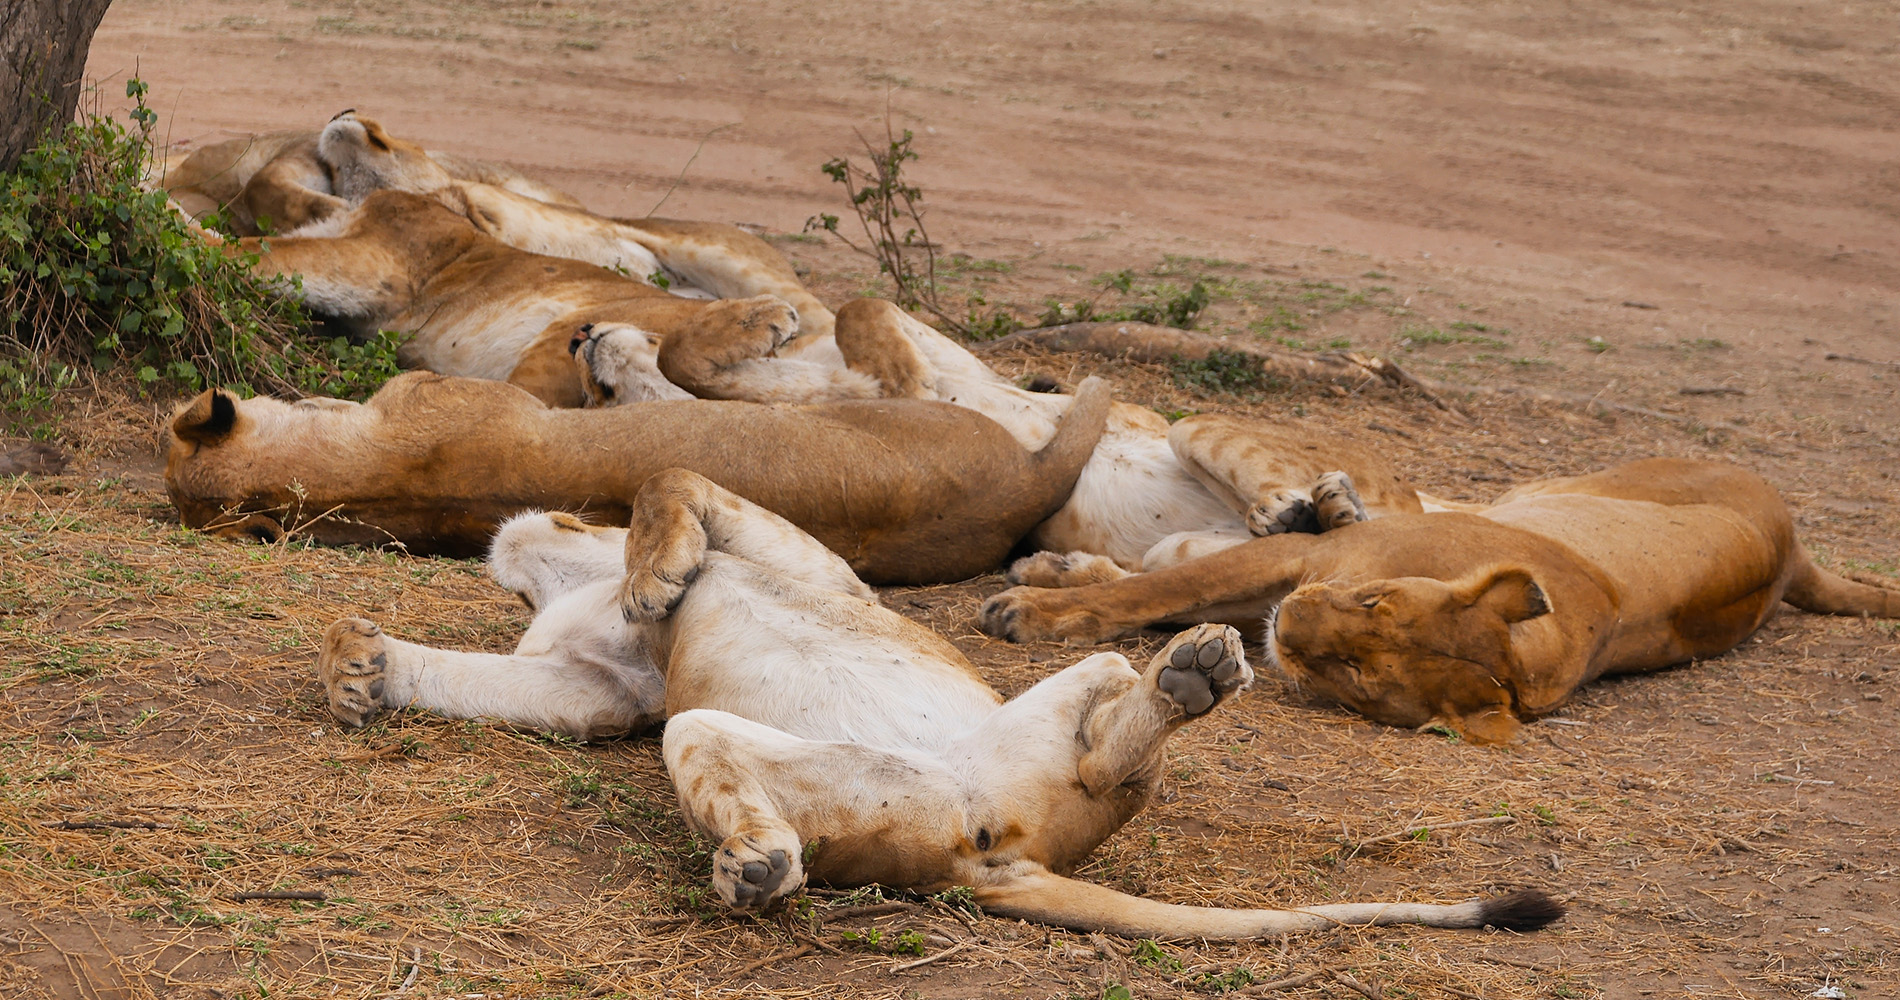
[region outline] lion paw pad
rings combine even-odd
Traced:
[[[1157,687],[1190,717],[1202,715],[1253,679],[1252,671],[1246,664],[1240,632],[1228,626],[1205,624],[1179,634],[1161,654],[1166,663],[1157,676]]]
[[[1286,533],[1318,533],[1320,522],[1313,502],[1301,495],[1287,491],[1277,491],[1249,509],[1246,519],[1249,530],[1256,536],[1268,536]]]
[[[750,836],[730,838],[719,850],[715,863],[714,880],[721,897],[736,909],[755,910],[762,909],[774,900],[797,890],[803,883],[803,875],[794,850],[761,848]]]

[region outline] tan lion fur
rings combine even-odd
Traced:
[[[1403,726],[1446,725],[1479,742],[1507,741],[1520,724],[1560,708],[1579,686],[1607,674],[1647,671],[1725,652],[1754,632],[1783,601],[1819,613],[1900,617],[1900,592],[1844,579],[1815,565],[1796,539],[1790,514],[1773,488],[1751,473],[1719,462],[1652,458],[1590,475],[1526,484],[1478,512],[1390,517],[1323,534],[1267,537],[1155,573],[1069,589],[1018,587],[993,596],[981,610],[984,630],[1017,641],[1054,638],[1097,643],[1158,622],[1220,621],[1251,629],[1266,621],[1268,650],[1295,681],[1382,722]]]
[[[239,236],[261,235],[265,227],[280,234],[322,221],[348,209],[375,190],[394,189],[426,194],[458,181],[492,185],[522,196],[560,205],[579,206],[571,196],[498,165],[424,150],[421,146],[390,135],[379,123],[345,110],[320,130],[275,132],[229,139],[161,160],[150,182],[166,191],[194,220],[215,211],[225,215],[225,230]]]
[[[302,301],[341,332],[361,336],[388,329],[408,336],[397,355],[402,365],[444,374],[511,381],[554,406],[580,406],[585,400],[580,373],[571,355],[584,328],[615,326],[628,330],[636,347],[624,376],[639,385],[621,386],[626,401],[688,396],[662,378],[656,363],[659,346],[667,337],[701,327],[740,330],[762,336],[762,351],[793,337],[800,328],[800,316],[780,298],[764,296],[710,301],[683,298],[603,268],[573,259],[530,254],[491,238],[467,223],[462,187],[452,185],[427,196],[382,190],[322,226],[325,234],[243,239],[242,247],[259,255],[256,269],[265,277],[298,278]]]
[[[762,910],[811,880],[844,886],[874,883],[926,893],[965,885],[991,914],[1148,938],[1250,938],[1353,924],[1423,923],[1437,926],[1534,928],[1559,917],[1563,908],[1537,891],[1458,904],[1343,903],[1289,910],[1218,909],[1157,903],[1065,876],[1143,807],[1160,780],[1167,737],[1239,692],[1252,679],[1237,631],[1212,624],[1189,628],[1139,670],[1118,653],[1098,652],[1004,704],[951,643],[883,607],[843,562],[793,525],[689,472],[668,469],[649,480],[634,499],[630,530],[592,527],[564,514],[522,516],[502,529],[488,558],[493,577],[538,610],[514,655],[436,649],[396,639],[362,618],[340,620],[326,633],[317,667],[337,720],[361,727],[385,710],[416,707],[458,718],[487,717],[587,738],[636,730],[665,719],[664,756],[688,824],[717,843],[711,882],[720,899],[737,910]]]
[[[1032,533],[1031,542],[1045,552],[1018,562],[1011,572],[1016,582],[1048,585],[1098,581],[1169,565],[1265,534],[1294,530],[1319,531],[1361,519],[1457,506],[1425,496],[1403,480],[1383,455],[1308,421],[1276,423],[1216,415],[1191,416],[1172,425],[1148,408],[1116,403],[1106,431],[1068,503]],[[658,365],[669,381],[701,397],[767,401],[816,400],[871,395],[942,400],[972,409],[995,420],[1031,449],[1046,441],[1073,397],[1025,390],[998,375],[959,344],[883,300],[858,298],[837,311],[834,361],[814,352],[796,355],[711,330],[666,341]],[[610,366],[599,366],[586,380],[597,406],[618,380]],[[861,378],[822,377],[840,365]],[[598,349],[611,351],[618,336],[609,332]],[[627,380],[637,382],[642,372],[635,365]]]
[[[810,406],[777,406],[715,401],[664,401],[609,410],[552,410],[522,390],[499,382],[410,373],[396,377],[364,404],[322,398],[291,403],[210,390],[178,408],[166,431],[166,484],[185,524],[230,533],[272,535],[290,527],[320,541],[371,544],[401,543],[418,552],[479,553],[501,521],[525,509],[565,509],[623,520],[639,486],[653,473],[673,466],[691,469],[791,520],[845,558],[859,574],[884,583],[959,580],[995,568],[1026,531],[1062,503],[1101,431],[1110,396],[1105,383],[1092,383],[1048,446],[1029,453],[992,422],[961,408],[923,401],[862,401]]]

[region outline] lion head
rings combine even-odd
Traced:
[[[337,195],[353,203],[359,202],[374,191],[389,189],[426,194],[449,185],[454,178],[420,146],[391,136],[374,120],[357,117],[353,111],[345,111],[334,117],[318,137],[318,156],[330,172],[333,189]]]
[[[1285,598],[1269,619],[1268,651],[1293,680],[1378,721],[1407,728],[1444,724],[1477,743],[1506,742],[1519,726],[1516,684],[1521,671],[1512,628],[1550,613],[1548,597],[1526,569],[1497,566],[1450,582],[1424,577],[1393,578],[1352,585],[1319,583],[1300,586]]]
[[[577,365],[588,407],[603,407],[655,400],[694,398],[692,394],[668,381],[657,366],[661,336],[626,323],[589,323],[579,328],[570,340],[569,350]]]

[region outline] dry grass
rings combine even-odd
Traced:
[[[587,746],[409,713],[356,734],[330,723],[311,665],[320,633],[335,617],[369,613],[395,634],[445,646],[509,649],[527,616],[472,563],[360,551],[226,544],[178,528],[147,450],[153,408],[97,400],[67,427],[82,451],[70,476],[0,482],[0,994],[11,996],[957,996],[1102,997],[1121,984],[1135,997],[1204,994],[1311,976],[1271,995],[1421,997],[1794,996],[1833,982],[1864,998],[1900,991],[1895,925],[1900,754],[1893,745],[1897,632],[1891,624],[1783,614],[1742,649],[1708,664],[1591,687],[1563,716],[1502,751],[1373,726],[1266,679],[1247,697],[1175,738],[1162,800],[1105,845],[1082,876],[1166,900],[1238,907],[1356,898],[1453,900],[1522,885],[1548,886],[1571,899],[1572,917],[1538,935],[1386,929],[1237,944],[1133,943],[960,914],[943,901],[815,891],[766,919],[729,918],[710,903],[706,849],[681,827],[654,738]],[[1691,434],[1668,422],[1590,417],[1540,404],[1475,401],[1473,425],[1457,426],[1382,388],[1353,394],[1306,386],[1248,401],[1195,396],[1159,369],[1083,357],[1010,355],[994,361],[1010,374],[1113,375],[1127,397],[1169,412],[1220,407],[1284,420],[1312,420],[1389,446],[1429,489],[1459,497],[1491,496],[1509,482],[1650,453],[1722,455],[1763,471],[1786,490],[1808,537],[1846,568],[1891,572],[1897,514],[1844,503],[1882,493],[1887,467],[1857,462],[1807,416],[1757,412],[1746,434]],[[1007,693],[1083,655],[1055,645],[1006,646],[974,632],[975,606],[1002,583],[996,576],[960,585],[886,590],[888,604],[949,636]],[[1420,318],[1354,308],[1331,313],[1362,343],[1386,344]],[[1682,378],[1643,360],[1629,371],[1635,393]],[[1491,817],[1509,820],[1411,835],[1421,827]],[[1136,657],[1163,641],[1153,634],[1116,645]],[[321,893],[321,899],[235,899],[255,892]],[[953,947],[951,955],[911,970],[897,967]]]

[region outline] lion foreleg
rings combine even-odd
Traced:
[[[631,732],[658,722],[664,706],[663,682],[642,645],[640,632],[615,614],[616,585],[611,579],[579,590],[551,604],[524,636],[515,653],[508,655],[438,649],[391,638],[366,619],[340,619],[326,632],[317,669],[328,694],[333,716],[349,727],[366,725],[384,709],[419,708],[452,718],[494,718],[513,725],[553,731],[584,739]]]
[[[289,292],[289,277],[298,277],[301,301],[313,311],[370,329],[399,313],[400,296],[408,293],[389,282],[389,276],[405,270],[390,252],[349,238],[306,237],[246,238],[226,246],[241,253],[258,255],[252,270],[263,279],[282,279],[283,290]]]
[[[723,552],[812,585],[875,602],[875,592],[858,579],[848,563],[786,519],[723,488],[700,474],[676,467],[650,476],[636,497],[625,547],[627,574],[622,593],[622,610],[630,621],[658,621],[671,613],[697,576],[708,549]]]
[[[314,157],[286,155],[271,161],[250,178],[232,206],[232,221],[243,233],[286,232],[348,211],[350,203],[332,193],[329,177]]]
[[[1151,624],[1213,621],[1237,627],[1255,628],[1304,575],[1308,556],[1325,536],[1293,534],[1251,540],[1171,567],[1086,586],[1053,589],[1019,586],[990,597],[979,610],[979,625],[986,633],[1016,642],[1056,639],[1086,643],[1105,642]]]

